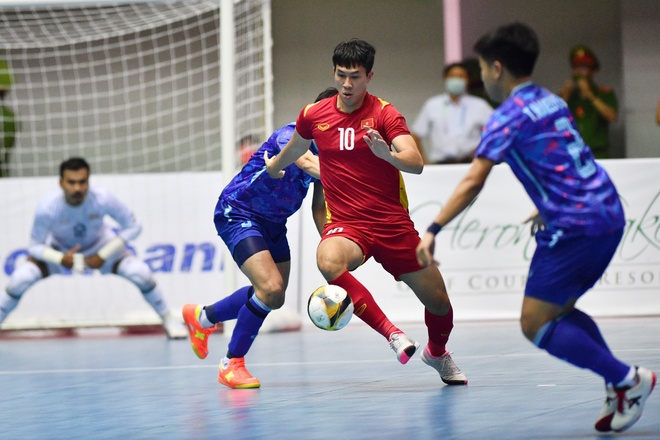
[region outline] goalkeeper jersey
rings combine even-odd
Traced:
[[[111,193],[103,188],[90,185],[87,194],[83,203],[77,206],[71,206],[65,200],[64,195],[61,189],[50,193],[39,202],[36,209],[31,235],[31,243],[28,251],[34,258],[41,259],[45,247],[50,246],[60,251],[65,252],[77,245],[81,245],[79,252],[86,254],[108,240],[109,235],[115,236],[111,226],[105,221],[105,217],[109,216],[119,224],[119,230],[117,234],[126,242],[132,240],[138,236],[141,231],[141,226],[136,220],[132,211]]]

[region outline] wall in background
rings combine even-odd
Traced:
[[[319,91],[333,84],[331,54],[337,42],[354,37],[364,38],[376,46],[377,52],[374,78],[370,85],[370,91],[393,103],[411,124],[425,99],[442,91],[441,72],[444,62],[443,10],[441,0],[417,0],[409,3],[392,0],[367,0],[356,2],[345,0],[274,0],[272,10],[274,45],[273,52],[275,89],[275,125],[282,125],[294,119],[305,104],[312,101]],[[463,52],[465,56],[472,56],[472,46],[479,36],[497,26],[516,20],[524,21],[536,29],[540,37],[542,51],[534,77],[542,85],[556,91],[570,75],[568,56],[571,47],[580,43],[590,45],[600,58],[602,68],[596,78],[600,83],[614,87],[620,101],[621,117],[610,129],[616,156],[622,157],[627,150],[627,157],[658,156],[658,129],[654,122],[654,111],[660,92],[660,47],[657,30],[660,26],[660,2],[608,0],[509,0],[496,2],[487,0],[461,0]],[[645,98],[642,106],[635,97],[641,95]],[[625,126],[636,133],[626,134]]]

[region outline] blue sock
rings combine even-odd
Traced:
[[[213,324],[238,318],[239,311],[247,302],[254,292],[253,286],[244,286],[228,296],[210,306],[206,306],[204,309],[208,320]]]
[[[611,353],[611,352],[598,327],[594,320],[590,316],[583,312],[575,308],[570,314],[571,318],[576,325],[581,328],[597,343],[606,350]]]
[[[594,321],[587,315],[582,312],[575,310],[563,317],[549,322],[540,329],[534,341],[535,345],[554,356],[578,367],[588,369],[603,377],[606,383],[619,383],[628,373],[631,367],[616,359],[605,344],[605,347],[592,336],[593,330],[597,327]]]
[[[250,348],[259,331],[266,317],[271,310],[262,301],[258,299],[256,295],[252,295],[248,301],[239,311],[235,327],[232,334],[228,349],[227,357],[232,358],[244,357]]]

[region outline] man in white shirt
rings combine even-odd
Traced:
[[[164,329],[170,339],[187,338],[187,332],[177,314],[171,314],[149,266],[133,254],[125,245],[141,233],[141,226],[136,220],[131,210],[105,189],[89,185],[90,165],[82,158],[70,158],[60,164],[60,189],[48,194],[37,204],[28,253],[28,260],[17,268],[11,275],[5,292],[0,292],[0,324],[17,305],[23,294],[35,283],[52,274],[61,274],[66,268],[77,274],[87,269],[97,269],[103,274],[114,273],[128,280],[138,288],[146,300],[162,319]],[[107,216],[119,223],[119,229],[116,233],[103,219]]]
[[[469,76],[466,67],[459,63],[454,63],[445,67],[443,74],[445,89],[445,93],[431,97],[425,103],[411,128],[413,136],[422,150],[426,163],[470,163],[475,150],[481,139],[481,130],[493,111],[492,107],[483,99],[466,93]]]

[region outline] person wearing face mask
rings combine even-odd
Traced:
[[[485,99],[467,94],[467,86],[469,77],[467,68],[462,63],[453,63],[446,66],[443,72],[445,93],[431,97],[424,104],[411,128],[411,132],[424,156],[425,163],[445,164],[452,163],[468,163],[472,160],[472,156],[481,138],[481,130],[494,110]]]
[[[584,141],[591,149],[597,159],[609,158],[609,124],[617,121],[618,115],[618,103],[613,88],[596,84],[593,78],[594,74],[599,70],[599,61],[593,52],[588,47],[581,45],[573,48],[570,53],[569,59],[572,69],[572,78],[566,81],[559,94],[566,102],[574,117],[579,131]]]

